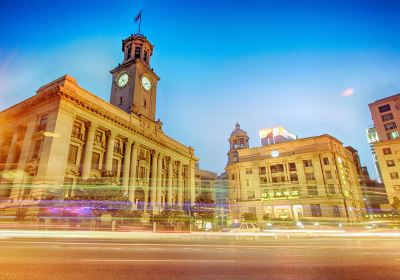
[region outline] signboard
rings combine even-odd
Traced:
[[[271,200],[293,199],[297,199],[300,198],[300,194],[299,191],[281,191],[273,192],[275,191],[270,191],[268,192],[262,193],[261,198],[262,201]]]

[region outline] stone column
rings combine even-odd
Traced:
[[[172,158],[170,158],[168,166],[167,185],[168,183],[167,196],[167,201],[168,207],[172,207],[172,162],[173,164]]]
[[[16,144],[18,140],[20,132],[19,127],[16,127],[14,131],[14,132],[10,146],[5,164],[4,171],[8,170],[13,169],[13,166],[10,166],[15,163],[16,159],[15,157],[16,157],[17,148]]]
[[[144,211],[147,211],[149,204],[149,185],[146,185],[142,187],[144,191]]]
[[[177,178],[178,182],[177,202],[179,208],[182,209],[183,203],[182,205],[183,188],[183,184],[182,167],[182,162],[179,162],[178,165],[178,174]]]
[[[84,181],[90,177],[91,164],[93,150],[94,138],[96,130],[96,125],[93,123],[89,124],[88,123],[87,129],[88,129],[85,146],[84,157],[82,168],[81,176]]]
[[[4,138],[3,140],[1,133],[0,136],[0,159],[1,161],[2,149],[4,142]],[[0,162],[1,165],[3,163],[1,162]]]
[[[112,131],[111,130],[108,134],[107,148],[106,153],[106,158],[104,171],[106,172],[110,172],[111,174],[112,168],[113,157],[114,151],[114,145],[116,133]]]
[[[162,203],[161,204],[162,186],[162,161],[163,157],[161,153],[160,154],[158,159],[157,174],[157,185],[156,200],[156,204],[158,209],[161,209]]]
[[[124,159],[123,164],[123,176],[122,183],[124,190],[125,194],[128,194],[129,189],[130,169],[131,154],[132,146],[132,140],[130,139],[128,139],[125,143]]]
[[[129,186],[129,200],[133,203],[135,203],[135,194],[137,178],[137,159],[138,155],[139,143],[136,141],[135,141],[131,155],[130,173]]]
[[[154,151],[152,155],[151,170],[151,186],[150,188],[151,192],[150,203],[150,207],[153,209],[155,209],[156,198],[157,180],[157,160],[159,153],[155,151]]]
[[[25,175],[25,167],[27,163],[28,159],[29,156],[32,149],[32,138],[35,131],[36,125],[36,120],[32,120],[28,125],[25,134],[18,164],[17,169],[18,171],[13,183],[15,185],[21,184],[20,188],[22,189],[22,185],[26,176]],[[14,194],[13,196],[15,199],[17,195]]]
[[[195,162],[194,160],[190,160],[188,168],[189,178],[190,197],[190,206],[193,206],[195,203]]]

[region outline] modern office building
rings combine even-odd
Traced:
[[[37,205],[55,190],[63,189],[64,193],[59,199],[73,196],[76,188],[93,178],[114,177],[135,208],[139,208],[143,210],[160,211],[166,207],[182,207],[184,203],[195,203],[195,164],[197,160],[193,148],[183,145],[164,133],[162,121],[156,119],[156,102],[158,77],[151,66],[150,62],[153,52],[153,46],[147,38],[141,34],[134,34],[122,41],[123,62],[111,71],[112,83],[110,103],[79,86],[73,77],[66,75],[40,88],[34,96],[0,112],[0,136],[1,208],[4,215],[12,215],[16,208],[23,209],[27,216],[39,215]]]
[[[372,155],[372,159],[374,163],[375,170],[377,177],[377,181],[380,183],[382,183],[382,177],[380,169],[378,160],[377,159],[375,150],[374,143],[379,141],[379,139],[378,135],[374,126],[370,126],[372,127],[367,128],[366,132],[367,134],[367,140],[370,146],[371,151]]]
[[[208,193],[210,193],[213,201],[215,202],[216,200],[216,190],[215,185],[217,178],[217,173],[201,169],[198,166],[195,170],[195,197],[197,197],[201,194]]]
[[[358,221],[362,216],[364,207],[355,163],[351,152],[343,146],[342,142],[329,135],[324,135],[299,139],[287,142],[252,148],[248,148],[248,134],[237,124],[229,139],[230,145],[228,164],[225,169],[228,176],[230,213],[233,221],[239,221],[245,212],[254,212],[259,220],[297,220]],[[238,146],[234,143],[244,143]]]

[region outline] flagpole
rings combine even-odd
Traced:
[[[141,29],[142,15],[142,10],[140,10],[139,26],[139,34],[141,34]]]

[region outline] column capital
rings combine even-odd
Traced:
[[[127,144],[128,145],[133,143],[133,139],[126,137],[128,138],[124,138],[123,142]]]
[[[133,147],[134,149],[138,149],[140,147],[140,143],[136,140],[134,140]]]
[[[106,130],[106,135],[111,138],[115,138],[116,137],[118,133],[116,131],[108,130],[107,132]]]
[[[91,130],[95,130],[96,129],[98,125],[96,123],[92,122],[86,122],[85,125],[85,127],[91,131]]]

